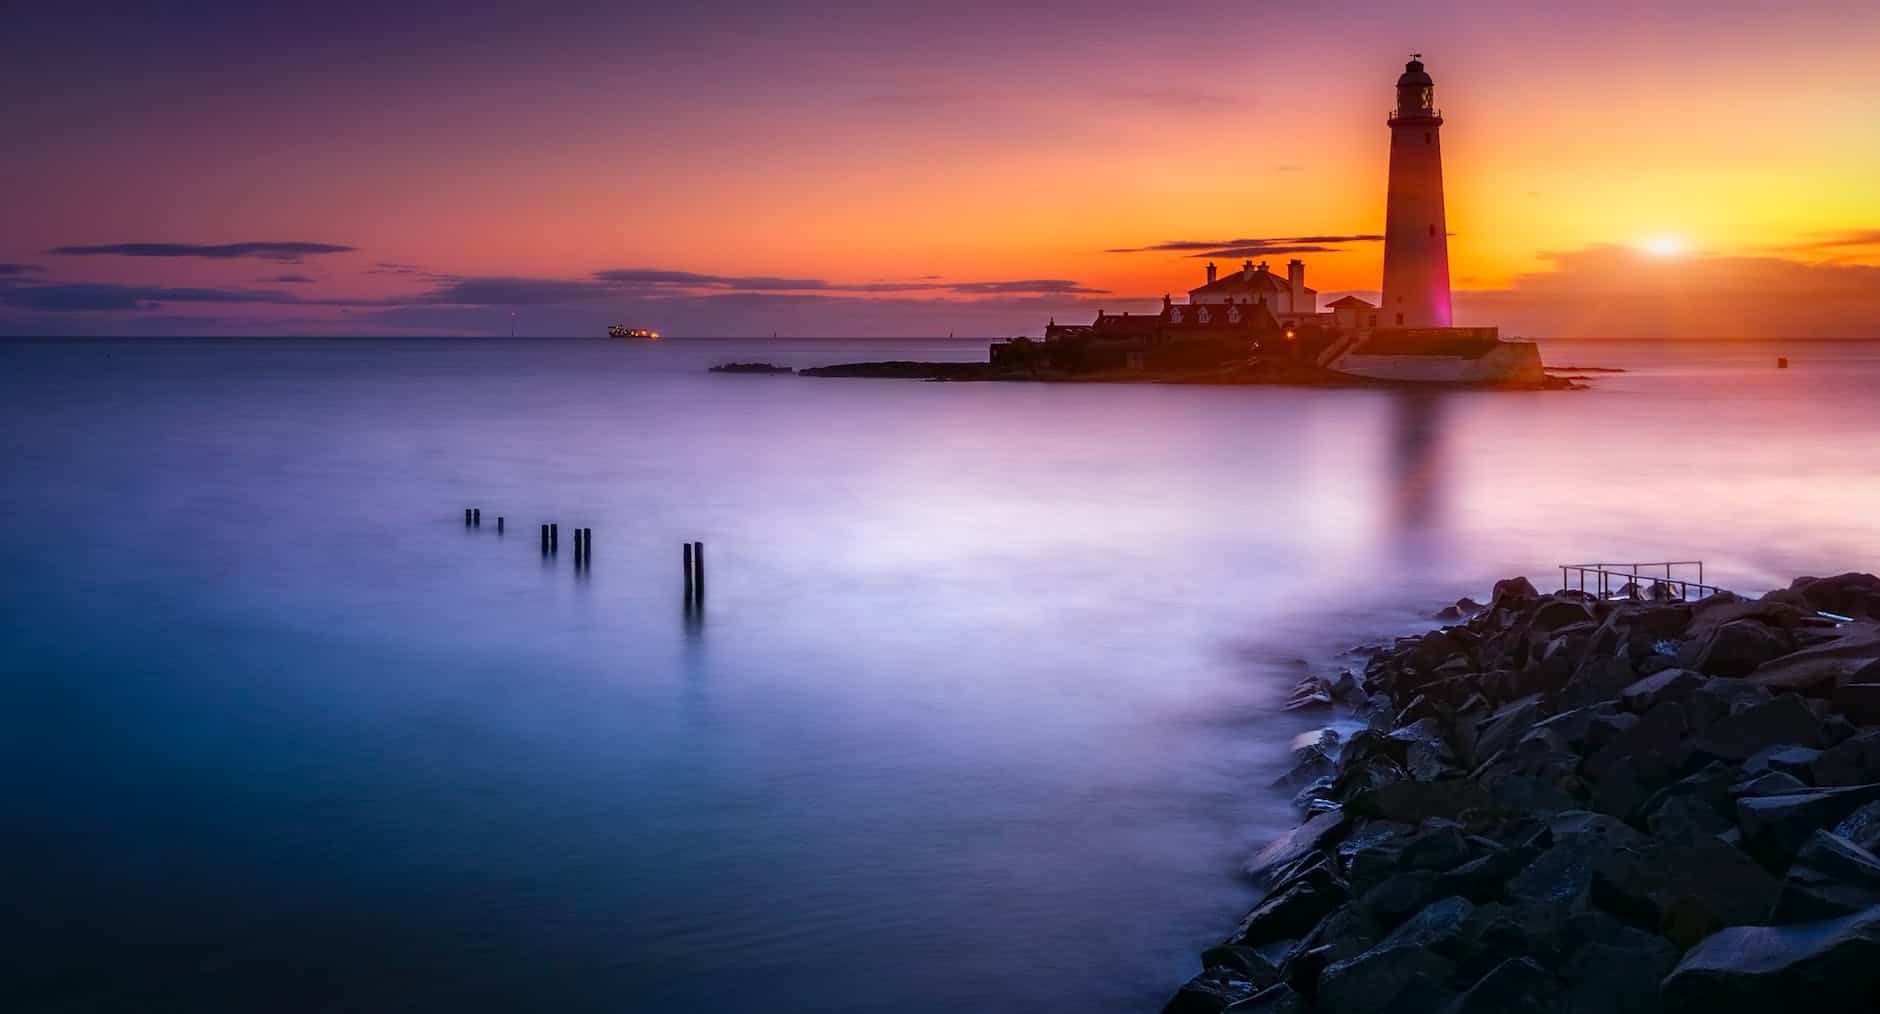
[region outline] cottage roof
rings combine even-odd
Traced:
[[[1353,295],[1348,295],[1327,304],[1329,308],[1338,309],[1346,308],[1367,309],[1375,309],[1376,305]]]

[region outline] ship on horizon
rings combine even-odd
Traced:
[[[662,336],[656,331],[644,328],[629,328],[621,324],[613,324],[608,327],[608,336],[612,338],[652,340],[658,340]]]

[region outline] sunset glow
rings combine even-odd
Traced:
[[[1213,31],[1117,9],[974,6],[921,11],[708,5],[692,14],[584,11],[518,28],[498,16],[388,12],[346,23],[246,8],[86,21],[40,10],[16,12],[0,49],[0,83],[25,101],[11,127],[0,329],[145,333],[204,326],[248,332],[508,332],[583,333],[621,316],[673,333],[1000,334],[1039,327],[1048,315],[1140,306],[1198,283],[1204,257],[1164,246],[1177,239],[1299,249],[1321,294],[1378,290],[1382,223],[1390,84],[1410,50],[1426,50],[1443,114],[1451,268],[1459,322],[1481,322],[1490,305],[1527,331],[1566,327],[1535,308],[1531,288],[1586,251],[1637,244],[1637,222],[1674,220],[1716,257],[1871,271],[1880,261],[1880,194],[1870,183],[1880,149],[1866,97],[1880,92],[1880,13],[1840,3],[1677,5],[1649,10],[1610,1],[1554,14],[1461,0],[1423,6],[1412,24],[1392,4],[1362,4],[1332,20],[1315,8],[1275,8],[1252,26]],[[295,258],[78,256],[47,251],[132,243],[222,244],[304,240],[347,249]],[[1872,303],[1822,324],[1835,333],[1880,328]],[[1826,293],[1846,288],[1833,272],[1806,276]],[[653,282],[598,279],[608,271],[652,272]],[[1666,257],[1672,241],[1656,234],[1642,248]]]

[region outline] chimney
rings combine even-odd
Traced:
[[[1291,296],[1290,305],[1292,313],[1316,313],[1316,306],[1308,304],[1305,282],[1305,268],[1302,260],[1295,258],[1288,262],[1288,277]]]
[[[1216,266],[1213,262],[1209,262],[1206,266],[1206,279],[1208,284],[1213,284],[1216,280],[1217,271]]]
[[[1250,259],[1243,262],[1243,280],[1248,282],[1252,281],[1254,274],[1254,267],[1253,263]]]

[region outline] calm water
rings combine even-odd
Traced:
[[[1267,784],[1299,722],[1271,709],[1299,673],[1503,576],[1582,558],[1703,558],[1713,580],[1754,592],[1802,572],[1879,567],[1880,345],[1549,345],[1551,362],[1628,366],[1589,392],[1512,394],[919,383],[705,375],[703,365],[732,357],[807,365],[869,357],[980,358],[979,344],[209,341],[0,345],[0,773],[11,938],[0,957],[0,1007],[11,1010],[995,1011],[1153,1009],[1249,901],[1234,868],[1251,843],[1293,820]],[[680,543],[707,543],[711,597],[696,621],[681,608]],[[595,529],[592,570],[574,573],[567,529]],[[535,525],[553,519],[565,530],[559,559],[539,556]],[[466,532],[461,509],[481,506],[483,528]]]

